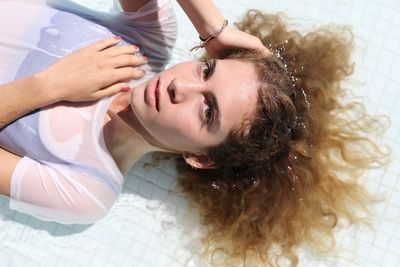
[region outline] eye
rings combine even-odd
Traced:
[[[207,62],[204,62],[203,73],[203,77],[206,81],[207,80],[211,72],[211,67],[209,61],[205,61]]]
[[[214,111],[212,106],[206,102],[205,101],[203,111],[205,120],[208,125],[210,125],[212,123],[213,115]]]
[[[213,73],[216,65],[216,60],[214,59],[210,59],[212,60],[206,61],[203,64],[202,75],[203,73],[203,77],[206,81]]]

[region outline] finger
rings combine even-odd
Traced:
[[[125,54],[133,54],[138,52],[139,51],[139,47],[138,46],[127,44],[129,45],[122,45],[114,46],[107,48],[102,51],[102,54],[107,57],[113,57]]]
[[[130,88],[129,84],[125,83],[118,83],[97,91],[93,93],[92,97],[93,96],[96,100],[101,98],[111,96],[116,94],[120,92],[125,92],[130,90]]]
[[[115,68],[128,67],[138,67],[143,65],[147,63],[148,61],[149,60],[145,57],[138,55],[120,55],[120,56],[109,59],[109,63],[111,67]]]
[[[274,55],[273,54],[273,52],[267,48],[261,48],[263,49],[258,49],[267,57]]]
[[[122,67],[124,68],[113,69],[108,71],[102,75],[99,75],[103,78],[102,79],[100,86],[104,88],[105,88],[113,84],[120,82],[125,82],[129,81],[133,79],[137,80],[142,78],[145,74],[145,71],[137,67],[136,68],[132,67]]]
[[[145,71],[140,68],[126,67],[122,68],[120,68],[115,70],[115,77],[118,77],[118,81],[123,81],[135,79],[136,80],[143,78],[144,75],[146,74]]]
[[[116,37],[107,38],[96,42],[88,47],[90,49],[96,51],[101,51],[107,48],[115,45],[121,41],[121,37],[119,36],[114,36]]]

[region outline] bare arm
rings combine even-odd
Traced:
[[[199,34],[203,39],[210,35],[218,31],[223,24],[224,18],[222,14],[211,0],[177,0],[178,3],[184,11],[189,18]]]
[[[16,119],[31,111],[58,101],[87,101],[96,100],[125,90],[129,90],[129,85],[124,82],[128,80],[141,78],[144,74],[138,67],[147,62],[142,56],[132,55],[139,49],[131,45],[119,46],[113,46],[119,42],[119,38],[110,38],[98,42],[90,46],[81,49],[67,56],[40,73],[18,80],[5,84],[0,84],[0,129]]]
[[[52,102],[52,100],[49,94],[46,94],[45,90],[41,90],[40,85],[39,78],[35,75],[19,80],[6,84],[0,85],[0,97],[1,101],[0,108],[0,129],[12,121],[35,109],[43,106]]]
[[[205,39],[211,35],[217,33],[221,28],[225,19],[222,13],[218,9],[212,0],[177,0],[177,1],[191,21],[194,26],[201,37]],[[211,57],[223,57],[227,51],[234,49],[247,49],[251,50],[256,49],[261,51],[268,55],[272,54],[262,43],[257,37],[248,34],[228,25],[222,33],[217,37],[206,43],[205,48]]]
[[[22,158],[1,148],[0,149],[0,194],[10,197],[10,187],[12,174],[18,162],[18,161]]]

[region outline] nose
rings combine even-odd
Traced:
[[[172,103],[179,103],[187,100],[191,98],[201,96],[203,91],[205,90],[205,85],[202,83],[198,81],[191,81],[176,77],[171,82],[167,89],[170,99]]]

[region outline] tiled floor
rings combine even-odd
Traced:
[[[83,266],[126,266],[143,267],[184,266],[185,261],[190,257],[190,248],[196,248],[199,244],[197,237],[199,229],[196,218],[182,218],[182,211],[185,207],[185,201],[167,191],[175,184],[174,172],[171,162],[165,162],[163,166],[149,168],[146,163],[149,159],[142,159],[127,178],[123,194],[107,218],[89,227],[75,225],[69,226],[53,223],[45,223],[26,215],[9,210],[5,200],[1,200],[0,239],[0,266]],[[282,11],[294,19],[295,23],[308,30],[328,23],[351,24],[356,38],[356,49],[354,55],[357,67],[354,79],[362,83],[353,88],[354,94],[363,97],[369,112],[375,114],[385,114],[391,118],[391,126],[380,143],[393,147],[393,161],[387,169],[373,171],[369,174],[375,178],[375,182],[368,184],[369,188],[386,196],[386,200],[376,207],[375,232],[369,232],[365,229],[351,229],[338,233],[338,238],[341,258],[318,258],[303,250],[300,266],[381,267],[391,267],[400,266],[400,163],[397,154],[399,150],[400,110],[400,1],[396,0],[251,0],[232,1],[228,0],[215,0],[229,21],[234,21],[249,8],[256,8],[272,12]],[[197,34],[174,0],[179,21],[179,37],[171,64],[195,57],[188,50],[197,43]],[[112,0],[75,0],[98,10],[108,10]],[[195,258],[188,261],[188,266],[198,266]]]

